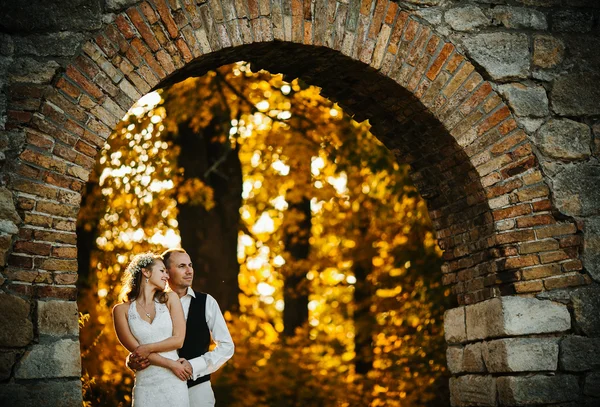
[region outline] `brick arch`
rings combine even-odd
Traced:
[[[11,164],[9,184],[24,218],[14,242],[6,271],[8,292],[30,298],[75,300],[77,271],[74,226],[83,186],[108,135],[130,106],[145,92],[241,59],[268,70],[303,79],[322,88],[324,92],[359,120],[370,119],[376,136],[413,169],[413,178],[426,201],[444,254],[443,283],[451,285],[461,304],[472,304],[496,297],[554,289],[568,279],[571,285],[586,284],[579,255],[581,244],[574,221],[558,219],[553,213],[549,191],[531,145],[509,108],[463,53],[431,27],[388,0],[367,0],[354,5],[316,0],[314,10],[297,0],[262,2],[243,0],[201,3],[185,0],[172,7],[164,0],[144,1],[122,12],[91,39],[83,43],[79,53],[47,88],[17,86],[9,89],[9,128],[23,130],[27,141],[24,149]],[[468,337],[459,333],[450,335],[449,343],[487,339],[488,332]],[[39,100],[40,108],[33,114],[21,106]],[[482,315],[495,315],[503,306],[496,302]],[[467,315],[466,306],[451,315]]]

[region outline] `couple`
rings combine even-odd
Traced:
[[[193,279],[193,269],[189,255],[182,249],[169,249],[160,256],[149,253],[136,255],[126,269],[124,289],[126,301],[113,307],[113,320],[119,341],[130,353],[126,364],[136,373],[133,391],[133,407],[213,407],[215,402],[209,375],[223,365],[234,354],[234,344],[216,300],[210,295],[195,291],[191,287]],[[208,351],[212,339],[217,345],[212,351]],[[166,291],[167,281],[172,291]]]

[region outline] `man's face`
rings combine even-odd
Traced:
[[[167,270],[169,274],[169,285],[172,287],[180,287],[184,288],[191,287],[193,280],[193,269],[191,259],[187,253],[173,252],[169,258]]]

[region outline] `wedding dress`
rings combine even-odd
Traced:
[[[135,376],[135,384],[133,390],[133,407],[189,407],[189,400],[187,383],[181,380],[170,370],[163,367],[150,365],[146,368],[137,372]],[[130,306],[128,312],[128,321],[131,332],[140,344],[159,342],[172,336],[173,326],[169,310],[166,304],[154,302],[156,312],[154,320],[150,323],[143,319],[137,311],[135,301]],[[174,360],[179,359],[177,351],[173,351],[158,353],[164,357]]]

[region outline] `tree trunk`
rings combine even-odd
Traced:
[[[299,218],[298,224],[288,225],[284,236],[285,247],[291,261],[286,265],[284,285],[284,310],[283,314],[284,328],[283,335],[287,337],[293,337],[296,329],[308,321],[308,304],[309,286],[306,277],[307,269],[306,265],[310,250],[311,222],[312,215],[309,198],[303,197],[300,202],[289,204],[288,213],[293,219]]]
[[[241,164],[236,150],[231,149],[225,128],[220,124],[228,122],[220,115],[215,115],[212,121],[197,134],[185,123],[179,125],[179,132],[174,141],[180,146],[179,165],[184,169],[184,180],[198,178],[213,189],[215,206],[209,211],[200,205],[178,204],[179,213],[177,218],[183,247],[189,254],[194,265],[195,274],[193,288],[207,292],[216,298],[222,310],[236,311],[239,306],[238,298],[239,288],[238,284],[239,264],[237,260],[237,244],[240,221],[239,209],[242,202],[241,198],[243,178]]]
[[[373,335],[376,325],[376,321],[370,309],[373,301],[374,288],[371,282],[368,278],[372,271],[372,259],[375,254],[372,240],[366,237],[367,233],[366,227],[361,227],[361,237],[357,243],[357,246],[353,269],[356,280],[354,292],[354,307],[353,319],[355,330],[354,342],[355,346],[355,357],[354,362],[356,373],[364,375],[368,373],[373,367]]]

